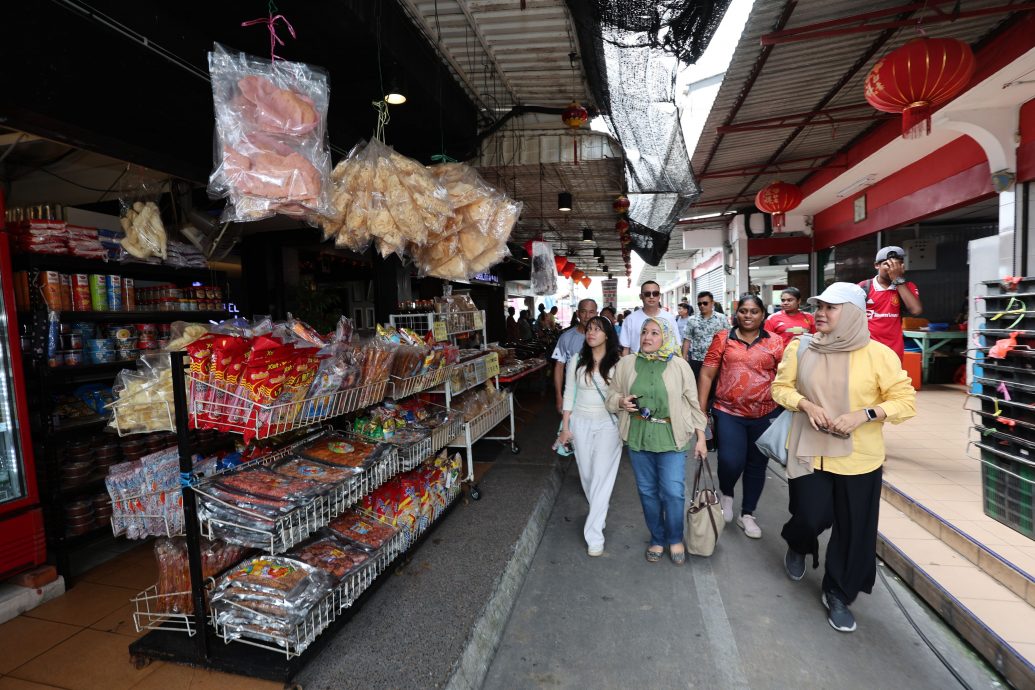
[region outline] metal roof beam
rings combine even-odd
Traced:
[[[700,179],[747,176],[751,174],[768,172],[772,168],[775,172],[798,172],[798,169],[787,169],[782,166],[804,163],[812,163],[832,157],[836,153],[823,153],[815,156],[785,160],[770,164],[765,163],[743,166],[736,168],[725,169],[696,176]],[[813,170],[815,165],[804,168],[804,170]]]
[[[927,25],[950,22],[974,17],[1035,11],[1035,2],[1031,2],[946,13],[939,9],[938,5],[956,4],[958,0],[929,0],[925,2],[913,3],[831,20],[810,25],[777,31],[763,35],[760,39],[761,45],[768,46],[808,40],[812,40],[912,26],[922,27]],[[929,9],[932,14],[922,17],[880,22],[868,23],[872,20],[908,12],[921,12]]]

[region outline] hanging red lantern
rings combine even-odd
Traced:
[[[576,282],[579,282],[585,275],[583,271],[576,269],[570,276],[571,279]]]
[[[555,264],[557,272],[560,273],[562,272],[567,262],[566,257],[562,256],[555,256]]]
[[[568,107],[562,113],[562,120],[566,126],[572,129],[573,135],[573,141],[574,163],[578,166],[578,143],[577,136],[575,132],[589,121],[589,115],[587,110],[576,101],[572,101]]]
[[[619,219],[615,225],[615,229],[620,233],[627,231],[630,227],[630,223],[624,219]]]
[[[580,281],[583,287],[588,289],[592,282],[590,277],[588,276],[584,276]]]
[[[569,261],[566,261],[565,265],[561,272],[562,275],[566,278],[571,276],[576,269],[575,264]]]
[[[902,114],[902,135],[906,138],[916,138],[931,133],[931,116],[934,108],[947,102],[960,93],[969,83],[975,70],[975,58],[968,44],[953,38],[917,38],[893,51],[878,61],[865,80],[864,94],[867,101],[877,110]]]
[[[613,209],[617,214],[624,215],[628,212],[631,204],[627,196],[623,195],[619,195],[613,203]]]
[[[781,230],[785,224],[785,214],[799,206],[804,197],[802,191],[796,185],[779,181],[774,181],[756,193],[755,204],[759,210],[772,214],[772,224],[774,229]]]
[[[533,254],[533,246],[534,240],[529,240],[523,244],[523,248],[524,248],[528,256],[531,258]]]

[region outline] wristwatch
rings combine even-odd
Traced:
[[[892,281],[892,283],[895,286],[903,285],[907,282],[905,278],[904,277],[900,277]]]
[[[872,408],[866,408],[864,411],[867,417],[867,421],[875,421],[878,419],[878,415],[876,409]]]

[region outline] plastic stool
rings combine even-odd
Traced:
[[[918,352],[904,352],[903,367],[910,379],[915,390],[921,390],[922,380],[922,355]]]

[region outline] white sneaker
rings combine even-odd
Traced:
[[[724,520],[728,525],[733,519],[733,497],[721,496],[720,500],[720,504]]]
[[[587,546],[587,552],[588,556],[593,557],[597,557],[602,556],[604,552],[604,548],[603,544],[596,546]]]
[[[737,518],[737,525],[742,528],[747,537],[755,539],[760,539],[762,536],[762,531],[753,515],[744,515]]]

